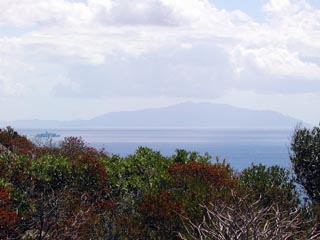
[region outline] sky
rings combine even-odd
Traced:
[[[273,110],[302,120],[312,124],[319,124],[320,117],[320,1],[314,0],[150,0],[0,0],[0,120],[35,119],[67,120],[76,119],[88,119],[109,112],[141,109],[166,106],[187,101],[221,103],[258,110]]]

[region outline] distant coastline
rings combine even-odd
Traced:
[[[102,115],[89,120],[58,121],[50,120],[28,120],[6,121],[0,121],[0,125],[5,126],[12,126],[18,129],[96,129],[187,129],[276,129],[292,129],[298,124],[302,124],[305,126],[310,126],[309,124],[297,119],[272,111],[260,111],[234,107],[229,105],[222,104],[200,103],[192,103],[188,102],[163,108],[158,108],[135,111],[117,112],[113,112]]]

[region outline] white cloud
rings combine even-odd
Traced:
[[[123,0],[111,1],[90,0],[88,3],[88,7],[98,21],[102,23],[113,25],[113,24],[120,25],[169,25],[176,24],[171,9],[165,5],[162,1],[158,0],[142,0],[138,2],[132,1]]]
[[[66,0],[2,0],[0,3],[1,16],[0,17],[0,24],[5,25],[25,26],[32,25],[40,25],[71,24],[92,24],[123,25],[160,25],[168,26],[173,25],[188,24],[200,21],[207,21],[208,18],[214,18],[218,16],[211,16],[211,5],[205,0],[188,0],[184,1],[158,0],[140,0],[139,2],[126,0],[89,0],[86,2],[70,2]]]
[[[21,72],[27,72],[31,70],[31,66],[19,60],[12,56],[12,52],[13,53],[17,52],[17,46],[18,42],[15,40],[1,39],[0,44],[1,48],[0,49],[0,98],[3,98],[12,96],[17,97],[23,93],[23,82]]]
[[[23,91],[23,85],[15,80],[4,75],[0,75],[0,92],[1,98],[12,96],[16,97],[20,95]]]
[[[276,14],[280,12],[285,12],[289,11],[296,10],[296,6],[292,4],[290,0],[271,0],[265,4],[264,7],[263,7],[266,12],[271,13],[276,13]]]
[[[22,27],[36,25],[40,26],[45,27],[49,25],[66,24],[83,24],[88,22],[91,18],[90,12],[84,3],[73,3],[63,0],[45,0],[47,1],[39,0],[2,0],[0,3],[0,8],[1,12],[0,19],[0,26],[5,25]]]
[[[299,54],[296,52],[291,52],[284,48],[254,48],[250,49],[248,48],[244,48],[240,46],[235,48],[232,53],[232,59],[237,73],[241,74],[246,71],[255,71],[258,75],[262,75],[284,77],[296,77],[310,79],[315,79],[319,78],[320,74],[320,66],[314,63],[303,62],[299,57]]]
[[[228,53],[217,47],[214,43],[210,45],[206,45],[202,44],[185,47],[185,46],[178,47],[174,45],[170,47],[139,56],[134,56],[123,58],[116,56],[110,56],[104,64],[98,65],[83,66],[72,70],[68,76],[72,80],[68,82],[70,83],[58,85],[54,92],[60,96],[90,97],[119,96],[142,96],[146,97],[159,96],[163,95],[173,97],[191,97],[195,96],[200,97],[220,95],[223,90],[229,85],[232,78],[232,72],[228,71],[229,67]],[[78,83],[76,89],[74,81]],[[122,83],[126,83],[125,87]]]

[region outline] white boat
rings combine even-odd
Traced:
[[[55,133],[50,133],[47,131],[44,133],[40,133],[35,136],[37,137],[44,138],[48,138],[59,137],[61,136]]]

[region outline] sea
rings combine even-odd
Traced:
[[[46,132],[59,134],[61,136],[52,138],[54,144],[58,144],[66,137],[73,136],[80,137],[89,145],[99,149],[103,149],[110,154],[116,154],[122,156],[127,156],[134,153],[139,146],[148,147],[160,152],[167,157],[174,154],[176,149],[184,149],[190,151],[195,151],[201,154],[208,153],[212,156],[212,162],[218,157],[221,160],[225,159],[235,170],[240,171],[252,164],[277,165],[288,168],[291,167],[289,156],[290,148],[290,140],[293,133],[293,129],[18,129],[19,133],[25,135],[33,141],[39,141],[35,135]],[[43,142],[46,139],[39,139]]]

